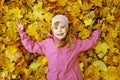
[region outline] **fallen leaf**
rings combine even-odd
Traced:
[[[93,61],[93,65],[97,67],[101,70],[103,71],[107,71],[107,67],[105,63],[102,61],[98,60],[94,62]]]

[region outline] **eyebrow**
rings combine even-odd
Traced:
[[[53,24],[56,26],[57,26],[61,23],[58,21]]]

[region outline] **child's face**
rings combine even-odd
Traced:
[[[66,37],[68,30],[68,28],[63,24],[65,23],[60,22],[56,25],[52,26],[52,31],[55,37],[59,39],[60,40],[64,39]]]

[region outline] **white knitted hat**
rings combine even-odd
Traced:
[[[59,15],[54,16],[52,20],[52,26],[53,26],[55,22],[59,21],[65,24],[68,29],[68,26],[69,22],[67,17],[63,15],[59,14]]]

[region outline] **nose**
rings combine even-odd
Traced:
[[[58,31],[61,32],[63,30],[59,27],[58,26]]]

